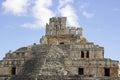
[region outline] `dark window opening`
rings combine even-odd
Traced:
[[[83,68],[79,68],[78,71],[78,72],[79,75],[83,75],[84,73],[84,69]]]
[[[104,56],[104,50],[103,52],[103,58]]]
[[[74,37],[73,33],[71,36],[72,37]]]
[[[86,58],[89,58],[89,51],[87,51]]]
[[[17,57],[19,57],[19,53],[16,53]]]
[[[104,73],[105,76],[110,76],[110,69],[109,68],[105,68],[104,71],[105,75]]]
[[[22,57],[26,56],[25,55],[25,53],[22,53]]]
[[[64,44],[64,42],[60,42],[60,44]]]
[[[14,75],[16,74],[16,67],[13,67],[12,70],[11,74]]]
[[[84,58],[84,53],[85,52],[81,51],[81,58]]]

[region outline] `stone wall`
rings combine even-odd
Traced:
[[[80,28],[70,27],[72,28],[66,27],[66,17],[61,17],[63,18],[57,17],[59,18],[52,17],[54,18],[50,18],[50,20],[49,24],[46,24],[46,35],[49,36],[63,35],[81,35],[82,37],[82,28]]]
[[[71,44],[70,43],[74,44],[72,43],[87,43],[87,42],[86,38],[83,37],[82,32],[82,28],[68,27],[66,25],[66,17],[58,18],[52,17],[54,18],[50,18],[50,20],[49,25],[47,22],[46,27],[46,32],[45,36],[44,36],[40,39],[40,43],[43,44],[54,44],[52,43],[56,44],[62,42],[67,43]]]
[[[85,69],[84,70],[83,74],[84,72],[84,75],[97,77],[101,77],[105,75],[104,70],[106,69],[104,68],[109,68],[111,73],[110,74],[111,77],[115,77],[118,76],[118,67],[116,61],[112,61],[109,63],[110,62],[106,62],[106,60],[102,59],[104,60],[93,60],[87,59],[89,60],[82,59],[84,60],[79,59],[81,60],[73,60],[69,61],[71,60],[67,60],[65,61],[65,65],[67,69],[67,70],[69,73],[70,74],[74,75],[72,74],[80,75],[78,73],[78,69],[81,68]]]
[[[76,45],[78,44],[69,46],[71,47],[71,51],[70,52],[71,58],[75,58],[76,57],[77,58],[78,56],[78,59],[87,59],[87,54],[87,52],[89,56],[88,57],[90,59],[103,59],[104,57],[104,48],[99,46],[100,47],[96,47],[93,43],[87,43],[83,44],[80,44]],[[83,52],[84,56],[82,58],[81,55]]]
[[[60,75],[54,76],[47,76],[43,75],[39,76],[36,76],[36,78],[30,77],[32,76],[20,75],[25,77],[15,76],[14,75],[15,79],[16,80],[120,80],[120,78],[116,77],[97,77],[83,76],[72,75],[70,76],[58,76]],[[1,78],[0,76],[0,80],[5,80],[5,78]],[[8,78],[10,77],[6,77],[7,80],[12,80]]]

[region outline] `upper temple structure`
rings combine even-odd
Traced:
[[[67,18],[65,17],[59,18],[61,17],[55,18],[57,17],[52,17],[54,18],[50,18],[50,20],[49,24],[46,24],[46,35],[42,37],[40,41],[41,41],[41,44],[68,44],[83,43],[87,43],[87,40],[83,37],[82,32],[82,28],[68,27],[66,27],[66,22]]]
[[[36,44],[30,45],[26,47],[22,47],[18,49],[15,51],[9,51],[4,58],[0,62],[0,80],[120,80],[119,75],[119,61],[104,57],[104,47],[98,46],[100,45],[96,45],[92,42],[89,42],[83,35],[83,28],[69,27],[66,26],[67,18],[65,17],[52,17],[46,25],[46,33],[40,40],[40,44]]]

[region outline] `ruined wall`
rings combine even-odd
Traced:
[[[67,29],[66,28],[66,17],[61,17],[63,18],[57,17],[59,18],[54,17],[52,18],[50,18],[50,20],[49,24],[46,24],[46,35],[50,35],[54,36],[57,35],[58,32],[56,31],[61,30]]]
[[[84,44],[84,43],[83,44],[78,44],[78,45],[71,45],[71,51],[70,54],[73,54],[71,55],[71,58],[73,58],[76,57],[77,58],[78,57],[79,59],[87,59],[87,57],[88,57],[89,59],[103,59],[104,58],[104,54],[103,54],[104,48],[103,47],[98,47],[96,48],[96,46],[93,43],[86,43]],[[81,57],[82,53],[83,53],[83,57]],[[87,56],[88,53],[88,56]],[[77,56],[77,57],[76,57]]]
[[[30,57],[30,52],[29,48],[31,47],[22,47],[17,50],[12,52],[13,51],[9,51],[0,63],[0,75],[10,75],[8,76],[13,75],[15,75],[19,73],[22,68],[23,64],[24,64],[25,60],[28,60],[26,59]]]
[[[110,62],[112,63],[106,62],[106,60],[102,59],[104,60],[89,60],[91,59],[87,60],[83,59],[84,60],[73,60],[69,61],[71,60],[66,60],[65,63],[66,68],[69,68],[67,69],[69,73],[70,74],[74,75],[73,74],[79,75],[78,70],[79,68],[83,68],[84,69],[83,73],[85,73],[83,74],[87,76],[100,77],[105,76],[105,71],[104,73],[105,68],[109,68],[110,70],[110,76],[113,77],[118,77],[118,68],[117,64],[119,64],[115,62],[117,61]],[[107,64],[109,65],[106,65]]]
[[[11,75],[11,68],[9,67],[4,67],[0,68],[0,75]]]
[[[83,36],[82,38],[77,36],[67,35],[61,35],[57,36],[44,36],[40,39],[40,43],[43,44],[56,44],[57,45],[61,43],[62,42],[65,44],[77,44],[84,43],[88,43],[88,42]]]
[[[61,17],[63,18],[57,17],[59,18],[52,17],[54,18],[50,18],[50,20],[49,24],[46,24],[46,36],[51,36],[64,35],[81,35],[82,37],[82,28],[68,27],[66,27],[66,19],[67,21],[66,17]]]
[[[78,70],[79,68],[83,68],[83,73],[84,73],[83,75],[89,76],[100,77],[105,76],[105,68],[109,68],[110,70],[109,76],[114,77],[118,77],[118,67],[119,69],[118,64],[119,62],[118,61],[114,61],[110,59],[106,59],[104,58],[103,49],[104,51],[103,47],[101,47],[91,44],[93,43],[87,43],[89,44],[74,45],[70,45],[70,49],[68,53],[69,57],[65,59],[65,67],[67,68],[67,72],[71,75],[76,74],[74,75],[79,75],[79,71]],[[88,57],[87,55],[86,51],[87,52],[88,50],[89,52]],[[82,56],[82,53],[84,53],[84,56]],[[97,58],[96,56],[97,54]]]
[[[13,73],[12,69],[15,68],[15,74],[17,74],[20,70],[22,66],[22,63],[23,65],[25,60],[23,59],[18,60],[20,59],[10,59],[8,60],[3,60],[1,65],[0,66],[0,75],[12,75],[13,74],[12,71]]]
[[[59,18],[58,16],[58,18],[52,17],[54,18],[50,18],[50,20],[49,25],[47,22],[46,27],[46,35],[44,36],[42,36],[41,40],[40,38],[40,43],[43,44],[58,44],[62,42],[66,44],[70,43],[68,44],[79,43],[87,43],[87,42],[86,38],[83,37],[82,32],[82,28],[68,27],[66,27],[66,17]]]

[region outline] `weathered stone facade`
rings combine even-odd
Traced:
[[[120,63],[118,64],[119,66],[119,73],[118,71],[119,74],[119,78],[120,76]]]
[[[68,80],[72,79],[77,80],[97,80],[95,79],[101,80],[105,79],[110,80],[120,80],[119,77],[119,65],[118,67],[119,62],[108,58],[104,58],[104,47],[102,47],[93,43],[88,41],[83,35],[82,32],[82,28],[80,28],[70,27],[72,28],[66,27],[66,22],[67,18],[65,17],[52,17],[54,18],[50,18],[50,20],[49,24],[46,24],[46,34],[40,40],[40,44],[35,44],[25,47],[19,48],[18,50],[14,51],[9,51],[4,58],[0,62],[0,80],[48,80]]]

